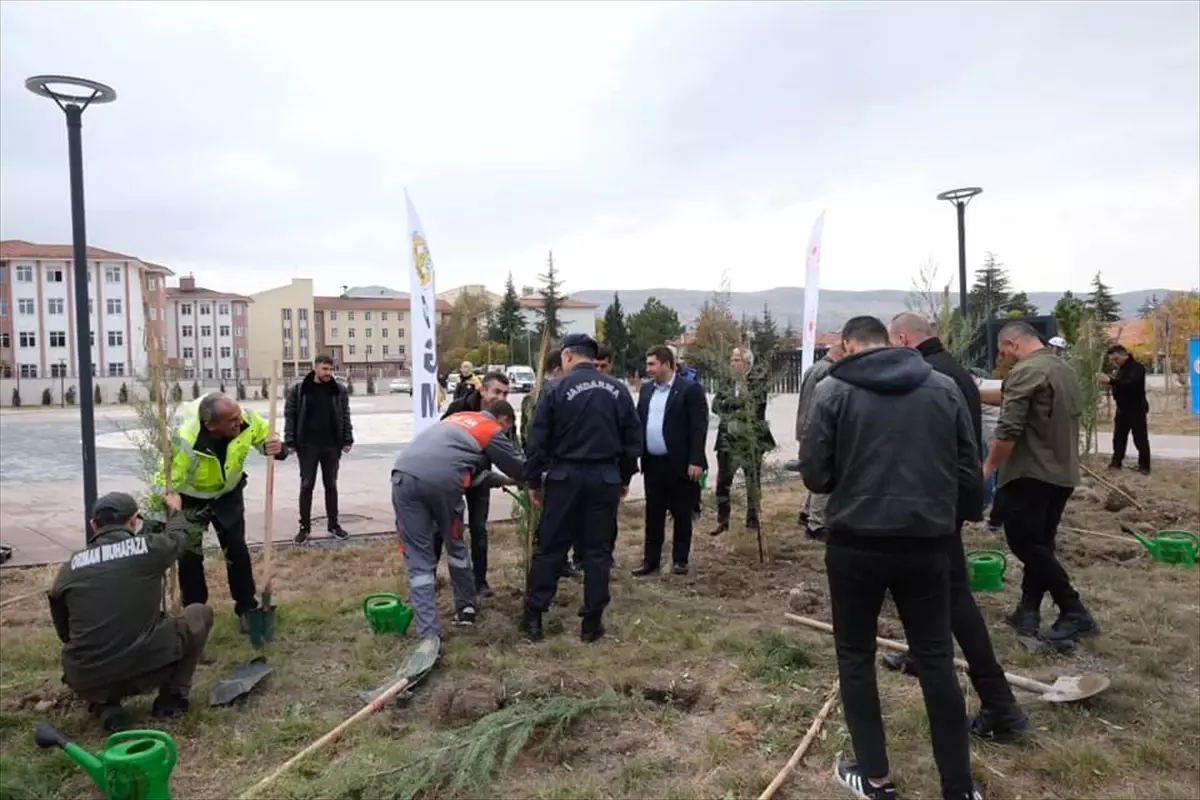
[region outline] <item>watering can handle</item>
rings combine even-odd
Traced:
[[[177,762],[177,748],[175,742],[166,732],[157,730],[130,730],[112,734],[106,741],[106,749],[117,744],[131,740],[146,739],[152,739],[165,745],[167,752],[167,765],[169,769],[173,769]]]
[[[364,614],[369,606],[371,601],[375,599],[380,599],[395,600],[402,603],[402,599],[397,595],[393,593],[373,593],[365,596],[363,603]]]

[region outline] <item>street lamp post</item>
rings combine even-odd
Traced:
[[[960,300],[960,312],[964,321],[967,317],[967,301],[968,293],[965,240],[965,211],[967,206],[972,198],[982,193],[982,188],[974,187],[966,187],[943,192],[937,195],[937,199],[951,202],[955,205],[957,214],[958,254],[959,258]]]
[[[93,397],[93,366],[91,356],[86,232],[83,182],[82,129],[82,113],[92,104],[112,103],[117,97],[112,87],[90,80],[60,75],[39,75],[27,79],[24,86],[34,94],[52,99],[65,114],[67,125],[74,278],[77,366],[79,372],[82,455],[82,472],[84,488],[85,538],[88,532],[88,519],[97,496],[95,429]]]

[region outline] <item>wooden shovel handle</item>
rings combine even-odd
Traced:
[[[267,458],[264,509],[264,541],[263,545],[264,563],[263,571],[264,577],[264,592],[269,593],[272,587],[272,578],[274,483],[276,461],[273,455]],[[275,435],[278,413],[277,403],[278,399],[278,385],[279,361],[272,363],[272,372],[269,389],[268,438]]]

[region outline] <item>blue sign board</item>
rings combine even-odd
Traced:
[[[1188,358],[1190,394],[1190,410],[1193,415],[1200,415],[1200,337],[1194,337],[1189,340],[1188,353]]]

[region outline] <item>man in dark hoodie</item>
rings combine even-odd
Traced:
[[[985,738],[1002,738],[1024,732],[1028,726],[1028,718],[1020,708],[995,654],[985,622],[969,588],[961,530],[964,521],[982,520],[982,480],[977,490],[960,497],[955,535],[947,539],[950,546],[947,554],[950,568],[951,622],[953,633],[969,665],[969,676],[980,699],[980,713],[971,720],[971,732]],[[952,379],[962,393],[972,420],[973,431],[980,443],[982,414],[979,390],[974,380],[944,347],[928,320],[916,313],[906,312],[894,317],[889,326],[889,334],[894,345],[914,348],[934,370]],[[913,674],[912,659],[906,654],[889,654],[882,659],[889,668]],[[982,467],[982,449],[978,460]]]
[[[339,525],[337,477],[341,456],[351,450],[354,441],[348,389],[333,378],[334,364],[330,356],[321,353],[314,359],[313,370],[300,382],[292,386],[287,393],[285,403],[285,428],[284,443],[289,451],[298,455],[301,480],[299,499],[299,529],[294,539],[296,544],[304,544],[311,534],[311,510],[318,466],[320,468],[325,497],[326,520],[329,534],[343,541],[350,535]]]
[[[979,490],[978,450],[969,410],[953,380],[935,372],[913,349],[889,347],[888,329],[875,317],[855,317],[841,331],[846,355],[816,388],[800,453],[800,472],[809,491],[828,493],[826,562],[843,706],[857,761],[839,761],[835,778],[860,798],[879,800],[896,796],[887,757],[874,663],[877,621],[885,593],[890,591],[900,614],[930,721],[934,756],[946,800],[982,800],[972,780],[965,703],[956,678],[951,627],[949,559],[957,529],[959,498]]]
[[[1116,408],[1113,433],[1113,454],[1109,467],[1115,470],[1121,469],[1127,446],[1128,438],[1131,432],[1138,455],[1138,470],[1145,475],[1151,474],[1151,455],[1148,434],[1148,403],[1146,394],[1144,366],[1135,359],[1124,346],[1118,344],[1110,347],[1106,353],[1115,370],[1112,375],[1100,372],[1098,379],[1100,383],[1109,385]]]

